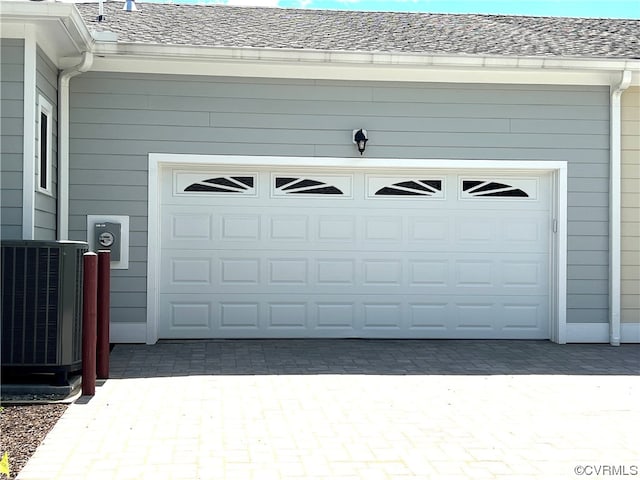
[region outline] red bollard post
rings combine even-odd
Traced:
[[[82,394],[91,396],[95,395],[96,377],[96,351],[97,329],[97,255],[92,252],[84,253],[83,305],[82,334]]]
[[[97,377],[101,379],[108,379],[109,377],[110,324],[110,250],[98,250],[98,280],[97,284],[98,294],[97,331]]]

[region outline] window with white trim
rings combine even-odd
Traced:
[[[53,112],[52,105],[40,94],[38,98],[37,118],[37,126],[36,133],[37,137],[36,162],[37,190],[52,195],[52,142]]]

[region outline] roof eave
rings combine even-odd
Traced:
[[[447,55],[394,52],[371,52],[243,47],[212,47],[105,42],[96,42],[93,49],[95,55],[94,70],[128,71],[132,72],[259,77],[357,80],[450,82],[475,83],[552,83],[609,85],[616,82],[621,71],[628,70],[633,73],[633,84],[640,84],[640,59],[565,57],[500,56],[492,55]]]
[[[7,38],[24,38],[28,29],[32,29],[35,33],[40,47],[44,49],[48,56],[59,66],[59,60],[65,57],[74,57],[93,48],[94,40],[77,8],[73,4],[53,2],[31,2],[9,1],[3,0],[0,10],[0,20],[2,27],[2,37]]]

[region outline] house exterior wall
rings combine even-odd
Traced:
[[[622,186],[621,265],[621,288],[622,292],[621,305],[621,322],[626,323],[640,323],[640,87],[632,87],[624,92],[621,99],[622,115]]]
[[[50,173],[52,184],[50,195],[41,192],[36,189],[35,198],[34,238],[38,240],[56,240],[57,210],[57,168],[58,164],[57,157],[57,80],[58,70],[52,62],[38,46],[36,58],[36,96],[42,95],[52,105],[52,122],[51,129],[52,133],[51,152],[52,158],[51,165],[52,169]]]
[[[113,272],[112,283],[112,322],[145,322],[146,316],[147,201],[148,153],[333,157],[359,157],[351,139],[353,128],[366,128],[370,134],[366,155],[371,158],[514,160],[569,161],[568,223],[568,323],[606,323],[608,319],[608,232],[609,88],[605,87],[498,85],[465,85],[219,78],[125,74],[89,72],[71,80],[70,189],[70,239],[86,240],[86,215],[130,215],[130,269]]]
[[[24,41],[17,39],[0,39],[0,154],[1,158],[0,167],[0,239],[22,239],[22,202],[23,134],[24,64]]]

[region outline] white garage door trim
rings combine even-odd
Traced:
[[[147,279],[147,343],[152,344],[158,340],[158,331],[160,279],[160,175],[163,167],[178,167],[188,165],[226,166],[293,167],[317,167],[337,169],[343,168],[356,169],[397,169],[401,168],[416,169],[431,169],[490,170],[502,174],[512,174],[523,171],[552,172],[552,211],[555,233],[551,247],[551,304],[552,316],[550,328],[551,340],[557,343],[566,343],[566,287],[567,255],[567,161],[502,161],[480,160],[416,159],[378,159],[299,157],[237,156],[170,154],[149,153],[148,246]]]

